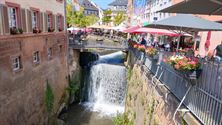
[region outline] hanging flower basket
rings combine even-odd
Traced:
[[[195,80],[198,79],[201,74],[201,70],[200,67],[201,65],[198,59],[196,58],[188,58],[184,56],[170,56],[170,57],[164,60],[164,62],[165,62],[171,65],[174,69],[182,74],[187,78],[191,80]]]

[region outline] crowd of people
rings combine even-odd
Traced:
[[[199,49],[199,46],[200,42],[198,41],[194,42],[193,38],[191,37],[181,37],[180,42],[179,41],[178,43],[178,39],[171,39],[174,37],[167,37],[169,38],[162,40],[164,41],[159,41],[155,38],[152,37],[148,39],[146,36],[140,35],[132,35],[130,39],[128,40],[133,41],[134,41],[138,43],[147,47],[151,46],[156,48],[159,50],[163,50],[169,52],[177,52],[180,54],[182,54],[188,56],[196,56],[201,57],[197,54],[199,53],[195,54],[195,51],[196,53]],[[215,48],[213,52],[210,52],[204,57],[201,58],[205,58],[208,60],[214,60],[218,62],[222,62],[222,40],[220,44]],[[179,49],[177,49],[177,44],[179,43]]]

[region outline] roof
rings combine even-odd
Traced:
[[[128,0],[115,0],[111,3],[107,5],[111,6],[127,6],[128,2]]]
[[[93,5],[89,0],[81,0],[80,3],[81,6],[86,10],[93,10],[98,11],[98,8]]]

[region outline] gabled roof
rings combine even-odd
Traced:
[[[128,0],[115,0],[111,3],[107,5],[111,6],[127,6],[128,2]]]
[[[81,0],[80,4],[84,9],[89,10],[93,10],[98,11],[98,7],[97,9],[89,0]]]

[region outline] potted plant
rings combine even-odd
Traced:
[[[156,54],[157,56],[157,49],[153,47],[148,47],[148,49],[147,47],[145,51],[147,55],[153,58],[155,57]]]
[[[10,27],[10,33],[11,35],[15,35],[18,34],[18,29],[16,27],[12,27],[11,29]]]
[[[54,29],[52,28],[48,28],[48,32],[54,32]]]
[[[22,28],[18,28],[18,30],[17,31],[21,34],[23,34],[23,29]]]
[[[182,74],[183,74],[190,79],[198,79],[201,73],[201,68],[200,70],[201,65],[198,58],[194,58],[190,57],[189,58],[184,56],[180,56],[176,55],[178,56],[171,56],[165,60],[164,61],[169,64],[176,70],[182,72]]]
[[[64,30],[61,28],[58,29],[60,33],[62,31]]]

